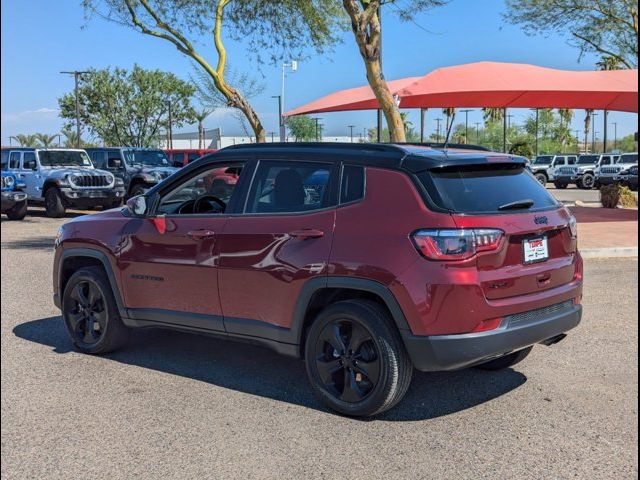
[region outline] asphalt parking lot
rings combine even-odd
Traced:
[[[465,371],[437,374],[418,373],[404,402],[380,418],[366,421],[344,418],[327,411],[310,394],[302,363],[260,348],[178,333],[158,331],[137,331],[126,349],[103,358],[74,353],[51,299],[52,242],[60,221],[34,214],[19,222],[2,221],[1,273],[2,478],[8,478],[337,478],[637,478],[638,442],[638,260],[589,260],[586,265],[585,314],[583,322],[565,341],[553,347],[537,347],[524,363],[504,372]]]

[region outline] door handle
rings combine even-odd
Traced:
[[[214,232],[210,230],[202,229],[200,230],[188,231],[187,236],[195,240],[203,240],[211,238],[215,236],[215,232]]]
[[[296,238],[303,240],[314,238],[318,238],[323,237],[324,233],[322,230],[314,229],[303,229],[299,230],[296,230],[289,233],[290,236]]]
[[[552,275],[549,273],[544,273],[546,274],[541,274],[537,276],[537,281],[540,286],[542,286],[546,285],[550,282]]]

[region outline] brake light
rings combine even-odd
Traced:
[[[418,252],[426,258],[443,261],[448,260],[464,260],[472,257],[480,252],[489,251],[496,251],[501,248],[504,237],[504,231],[496,229],[440,229],[428,230],[419,230],[412,234],[412,240]]]

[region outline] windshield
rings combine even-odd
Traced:
[[[638,154],[623,154],[618,161],[618,163],[623,163],[627,164],[632,163],[638,163]]]
[[[551,164],[551,162],[553,158],[553,156],[538,156],[533,163],[534,165],[547,164]]]
[[[584,155],[579,157],[578,164],[581,165],[589,165],[596,164],[599,158],[599,156],[595,155]]]
[[[125,162],[130,166],[155,167],[164,167],[170,165],[167,155],[162,150],[124,150],[124,156]]]
[[[82,151],[45,150],[40,150],[38,153],[40,164],[44,167],[72,166],[94,168],[86,152]]]
[[[477,165],[469,166],[450,167],[439,170],[433,170],[419,174],[420,179],[434,201],[440,207],[454,212],[474,214],[483,213],[496,213],[500,211],[500,207],[508,204],[525,200],[532,202],[530,210],[542,210],[558,206],[557,202],[529,171],[519,165]]]

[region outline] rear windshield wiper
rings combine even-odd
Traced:
[[[505,204],[497,208],[500,211],[506,210],[521,209],[528,209],[532,207],[535,203],[532,199],[524,199],[523,200],[519,200]]]

